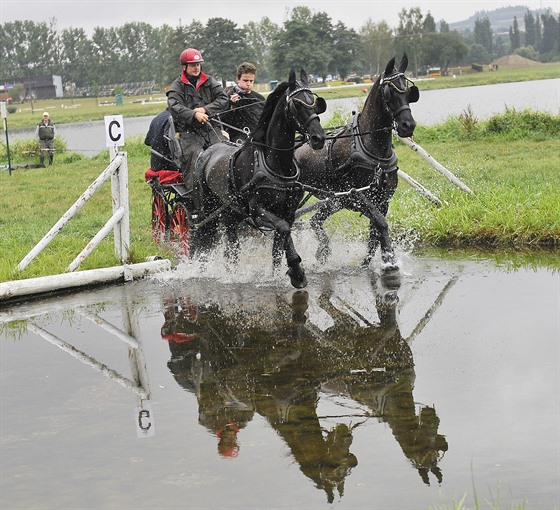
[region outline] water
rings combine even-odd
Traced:
[[[477,86],[425,91],[421,91],[419,101],[411,105],[412,113],[418,125],[432,125],[440,123],[451,117],[456,117],[470,107],[474,115],[480,120],[485,120],[496,114],[502,113],[508,108],[514,108],[519,111],[526,109],[548,112],[555,115],[560,114],[560,79],[544,80]],[[359,101],[355,98],[328,100],[328,109],[325,115],[333,112],[335,108],[339,107],[346,111],[359,109]]]
[[[475,116],[481,120],[488,118],[497,113],[505,111],[506,107],[522,110],[528,108],[556,114],[560,113],[560,79],[533,81],[438,90],[421,92],[420,100],[412,105],[412,112],[419,125],[431,125],[439,123],[451,116],[459,116],[469,105]],[[58,135],[66,141],[68,149],[91,156],[105,149],[105,131],[104,120],[71,124],[64,124],[57,126]],[[140,135],[145,136],[153,116],[125,118],[124,131],[125,138]],[[360,108],[360,101],[355,98],[328,100],[328,109],[321,117],[323,122],[328,121],[337,107],[349,112]],[[10,132],[10,139],[34,137],[34,129]]]
[[[305,292],[291,289],[284,275],[270,276],[268,247],[257,239],[246,242],[255,259],[229,274],[217,255],[202,278],[197,262],[182,262],[174,272],[127,284],[0,307],[1,438],[2,508],[164,509],[367,508],[383,510],[422,509],[451,503],[469,493],[464,505],[473,508],[472,479],[480,501],[500,499],[502,508],[525,501],[531,510],[559,509],[558,465],[559,389],[559,273],[545,267],[511,269],[474,253],[452,259],[401,252],[401,281],[358,267],[365,248],[359,243],[335,242],[335,258],[324,267],[313,262],[304,232],[296,234],[311,282]],[[126,378],[140,382],[150,398],[144,400],[116,380]],[[107,323],[132,335],[141,345],[135,349],[113,334]],[[63,349],[62,339],[89,357],[81,360]],[[94,360],[114,371],[104,378]]]

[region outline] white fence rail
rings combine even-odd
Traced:
[[[25,269],[36,256],[47,246],[69,221],[101,187],[111,177],[111,185],[113,214],[105,225],[68,267],[66,271],[72,273],[99,244],[106,235],[113,229],[114,233],[115,252],[122,264],[128,259],[130,242],[129,208],[128,197],[128,166],[126,153],[120,151],[114,158],[109,165],[65,213],[61,218],[39,242],[22,260],[18,265],[19,270]]]

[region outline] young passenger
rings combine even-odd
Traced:
[[[249,132],[253,131],[257,124],[264,106],[265,98],[259,93],[253,90],[257,70],[255,65],[248,62],[244,62],[237,67],[236,85],[228,87],[224,90],[229,97],[230,105],[230,110],[225,114],[220,116],[222,120],[231,126],[225,126],[225,130],[228,134],[231,141],[240,143],[246,139]]]

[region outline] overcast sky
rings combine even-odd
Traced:
[[[350,28],[359,29],[369,17],[375,22],[384,20],[392,27],[398,26],[398,14],[402,8],[420,7],[423,14],[431,13],[437,23],[442,19],[450,23],[464,20],[479,12],[514,5],[522,5],[532,9],[551,7],[556,12],[560,11],[560,0],[484,0],[461,1],[455,0],[306,0],[233,0],[217,1],[211,0],[13,0],[0,0],[0,23],[18,20],[31,20],[35,22],[47,22],[56,18],[58,28],[84,28],[90,36],[94,27],[117,27],[129,22],[145,22],[155,27],[165,24],[176,27],[180,20],[182,25],[188,25],[195,19],[204,23],[211,17],[227,18],[241,26],[250,21],[259,21],[266,16],[276,23],[281,25],[288,17],[289,10],[297,6],[307,6],[314,12],[326,12],[334,23],[340,21]]]

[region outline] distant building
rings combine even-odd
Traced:
[[[31,96],[35,99],[51,99],[64,97],[62,81],[62,77],[59,75],[50,75],[46,76],[32,76],[23,82],[25,91],[27,97]]]

